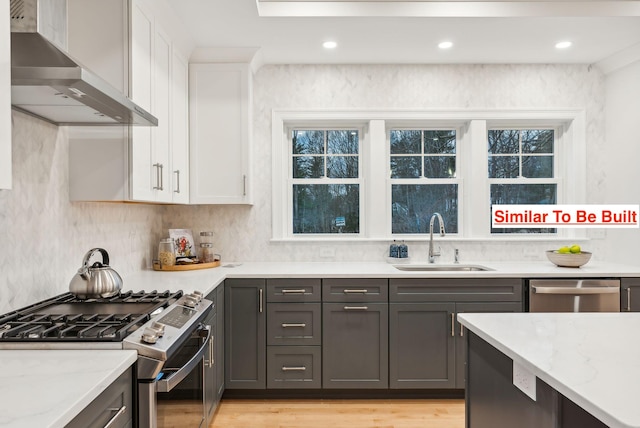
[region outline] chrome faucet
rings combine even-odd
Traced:
[[[430,238],[429,243],[429,248],[428,257],[429,263],[435,263],[435,257],[440,256],[440,250],[437,252],[434,251],[433,242],[433,234],[434,222],[437,217],[440,229],[440,236],[445,236],[445,227],[443,219],[441,215],[437,212],[432,215],[430,220],[429,227]]]

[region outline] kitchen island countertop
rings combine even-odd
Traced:
[[[637,404],[637,398],[640,394],[640,342],[633,337],[640,328],[640,313],[504,313],[496,314],[466,313],[458,315],[458,320],[472,332],[608,426],[614,428],[640,428],[640,411]]]
[[[64,427],[136,361],[137,355],[135,351],[127,350],[0,350],[0,427],[13,428],[49,428]]]

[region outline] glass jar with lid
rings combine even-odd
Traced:
[[[169,238],[165,238],[160,241],[158,248],[158,257],[161,266],[173,266],[176,264],[176,260],[175,247],[173,239]]]
[[[204,242],[200,244],[200,250],[201,254],[200,257],[202,262],[206,263],[210,263],[215,261],[215,256],[212,243],[208,243]]]

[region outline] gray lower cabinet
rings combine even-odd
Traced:
[[[323,379],[323,388],[327,389],[338,388],[359,388],[363,389],[388,388],[388,303],[360,303],[350,302],[348,303],[323,303],[323,339],[322,343]]]
[[[389,351],[390,388],[399,389],[419,389],[430,388],[437,389],[465,389],[465,353],[464,328],[455,320],[457,313],[466,312],[519,312],[523,310],[522,298],[523,294],[522,281],[518,279],[467,279],[391,279],[389,287],[390,312],[389,335],[390,346]]]
[[[209,325],[211,329],[211,338],[209,352],[205,355],[204,370],[204,375],[206,378],[204,395],[204,399],[207,406],[207,421],[211,420],[220,401],[224,390],[224,285],[220,285],[206,297],[214,303],[213,309],[205,320],[205,324]]]
[[[621,278],[621,311],[632,312],[640,312],[640,278]]]
[[[104,391],[97,397],[65,427],[68,428],[102,428],[108,426],[111,428],[130,428],[134,426],[133,421],[134,417],[133,396],[133,389],[134,389],[132,369],[128,369],[121,375]]]
[[[322,387],[322,380],[321,376],[322,364],[321,346],[322,326],[321,279],[268,279],[267,284],[267,389],[318,389]]]
[[[322,387],[326,389],[383,389],[389,387],[388,357],[389,353],[388,342],[389,325],[388,302],[388,279],[367,279],[338,278],[322,280],[323,311],[322,316]]]
[[[215,356],[215,348],[217,340],[216,334],[217,324],[216,294],[215,290],[206,298],[213,301],[214,305],[213,309],[205,319],[204,324],[210,327],[211,338],[208,345],[209,347],[208,351],[205,355],[202,374],[205,379],[204,384],[203,399],[205,404],[206,418],[206,422],[211,420],[215,412],[218,403],[216,387],[217,381],[217,362]]]
[[[266,284],[264,279],[227,279],[225,283],[224,323],[225,349],[225,389],[264,389],[266,385],[266,317],[265,298]]]
[[[468,312],[475,313],[491,312],[495,313],[500,312],[523,312],[523,302],[478,302],[476,303],[456,303],[456,314]],[[456,321],[455,325],[456,345],[456,388],[462,389],[465,388],[466,353],[467,344],[465,334],[466,328]]]
[[[390,387],[396,389],[455,388],[455,337],[452,333],[452,318],[455,313],[455,303],[437,302],[439,303],[389,303],[389,361]]]
[[[216,297],[217,319],[215,330],[215,336],[214,349],[216,373],[216,403],[219,403],[224,392],[225,386],[225,336],[224,332],[225,308],[225,289],[224,285],[220,285],[215,289]]]
[[[272,389],[290,388],[297,389],[317,389],[321,388],[321,351],[319,346],[267,346],[267,388]]]

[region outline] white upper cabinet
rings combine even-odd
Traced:
[[[170,184],[171,182],[172,202],[177,203],[189,203],[190,188],[189,177],[189,116],[188,93],[188,60],[177,51],[175,49],[172,54],[172,85],[171,116],[173,125],[171,131],[171,157],[172,163]]]
[[[190,131],[190,171],[191,179],[190,200],[192,204],[252,204],[252,192],[250,167],[251,163],[250,143],[251,137],[251,72],[248,64],[226,64],[208,63],[206,64],[191,64],[189,73]]]
[[[9,1],[4,1],[0,7],[0,41],[0,189],[11,189],[12,183],[12,161],[11,102],[10,79],[10,22]]]
[[[185,37],[186,31],[175,19],[168,2],[160,0],[123,0],[106,2],[102,0],[69,0],[69,51],[92,70],[129,95],[132,100],[152,113],[158,120],[158,127],[135,126],[121,129],[70,128],[70,196],[72,200],[116,200],[167,203],[188,203],[188,164],[184,158],[188,152],[188,129],[185,124],[188,104],[186,84],[186,59],[193,46]],[[105,25],[108,21],[106,32],[99,32],[94,29]],[[94,38],[100,49],[87,49],[93,46]],[[125,143],[116,142],[120,137]]]

